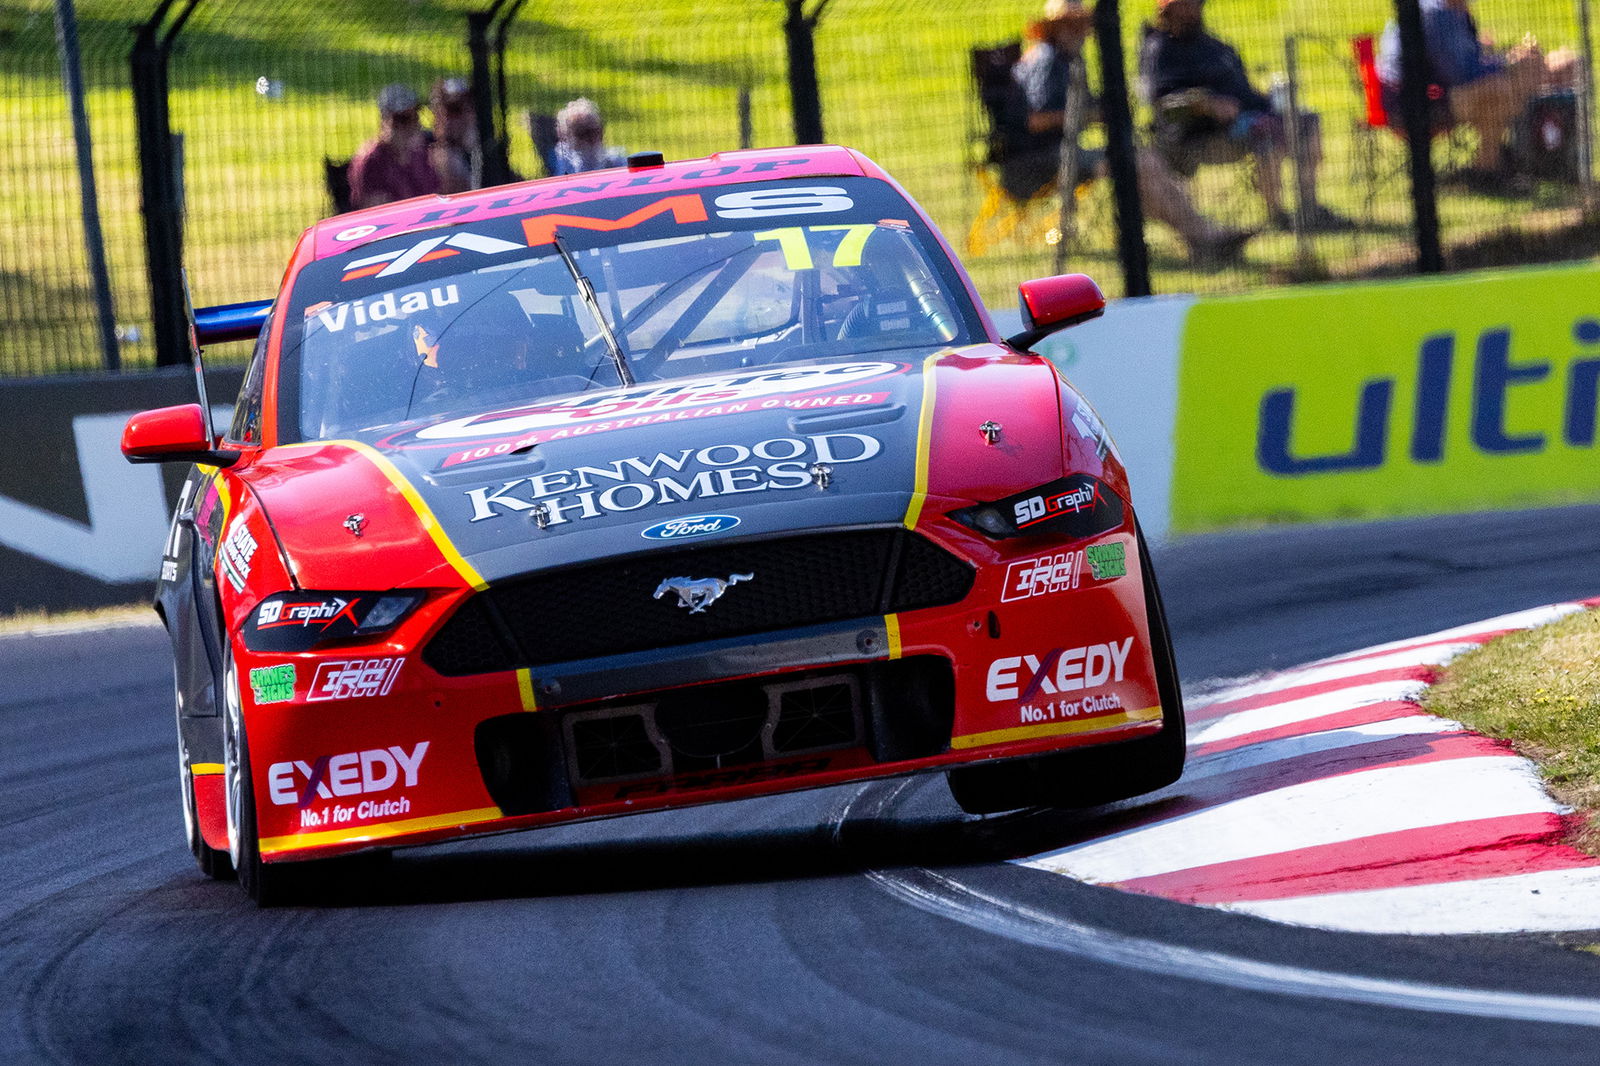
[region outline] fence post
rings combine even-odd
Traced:
[[[171,47],[199,0],[190,0],[164,34],[157,34],[175,0],[161,0],[150,19],[134,28],[136,39],[130,58],[140,169],[142,210],[144,223],[153,330],[157,365],[184,365],[191,360],[185,305],[183,270],[183,223],[168,103],[168,71]]]
[[[1595,181],[1593,151],[1594,121],[1594,55],[1590,4],[1589,0],[1578,0],[1578,13],[1580,45],[1580,66],[1578,78],[1578,161],[1583,210],[1587,218],[1596,212]]]
[[[490,57],[491,53],[489,34],[491,22],[504,0],[497,0],[488,10],[467,12],[468,28],[468,44],[471,61],[470,85],[482,164],[481,180],[485,186],[503,183],[506,179],[498,160],[499,153],[493,150],[496,140],[494,113],[494,99]]]
[[[84,232],[85,248],[96,305],[96,317],[104,367],[113,371],[120,369],[120,354],[115,329],[115,315],[98,205],[98,195],[92,156],[91,134],[85,105],[75,6],[73,0],[56,0],[55,9],[57,37],[72,122],[80,184],[80,210]]]
[[[819,144],[825,142],[819,86],[816,69],[814,32],[830,0],[818,0],[809,15],[804,10],[805,0],[785,0],[787,11],[784,27],[787,50],[793,129],[796,144]]]
[[[1133,121],[1128,99],[1119,0],[1103,0],[1094,7],[1094,27],[1101,60],[1101,113],[1107,136],[1107,156],[1113,187],[1119,258],[1123,271],[1125,296],[1151,295],[1148,248],[1145,239],[1143,214],[1138,185],[1137,158],[1133,135]]]
[[[508,182],[513,176],[509,161],[511,137],[511,128],[508,116],[508,92],[505,68],[505,56],[510,25],[527,0],[512,0],[496,27],[493,47],[494,53],[496,84],[496,101],[499,138],[492,154],[493,163],[486,161],[492,156],[480,148],[480,153],[485,159],[484,168],[498,170],[498,181],[489,181],[490,174],[486,173],[483,181],[484,185]]]
[[[1396,21],[1399,33],[1401,68],[1401,112],[1408,145],[1418,272],[1439,274],[1444,268],[1438,217],[1435,177],[1431,158],[1432,118],[1428,92],[1430,80],[1425,52],[1424,28],[1418,0],[1395,0]]]

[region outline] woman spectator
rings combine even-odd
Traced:
[[[625,165],[626,161],[622,153],[604,143],[604,123],[596,103],[586,98],[579,98],[568,103],[558,112],[556,120],[557,143],[554,152],[554,175],[565,175]]]

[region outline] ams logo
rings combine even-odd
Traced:
[[[558,228],[588,230],[594,232],[615,232],[634,228],[658,216],[671,215],[675,224],[682,225],[710,220],[703,196],[693,193],[664,197],[615,219],[556,212],[527,217],[521,222],[526,245],[496,237],[464,231],[450,235],[430,237],[404,248],[355,259],[345,265],[342,281],[347,282],[367,277],[384,278],[400,275],[417,265],[470,252],[488,256],[498,256],[552,243]],[[808,187],[747,190],[723,194],[714,199],[714,215],[725,220],[846,211],[855,203],[839,186]]]

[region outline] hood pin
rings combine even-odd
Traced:
[[[818,462],[811,465],[808,471],[813,482],[819,490],[826,490],[830,484],[833,472],[832,465]]]
[[[978,427],[980,432],[984,437],[988,445],[994,445],[998,440],[1003,429],[1002,425],[992,420],[986,420]]]
[[[354,513],[347,516],[342,525],[349,533],[356,537],[361,537],[367,520],[363,513]]]
[[[542,531],[547,529],[550,524],[549,509],[543,502],[535,505],[532,511],[532,516],[538,528]]]

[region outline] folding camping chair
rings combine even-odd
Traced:
[[[993,245],[1023,232],[1029,243],[1053,244],[1062,239],[1057,167],[1040,155],[1027,130],[1028,106],[1024,92],[1012,76],[1021,55],[1021,44],[1015,42],[971,50],[971,66],[984,126],[968,159],[983,198],[967,234],[966,249],[970,255],[981,255]],[[1075,216],[1077,203],[1089,193],[1094,175],[1080,174],[1074,184],[1074,194],[1065,204],[1068,216]],[[1082,128],[1064,131],[1064,143],[1076,144]]]

